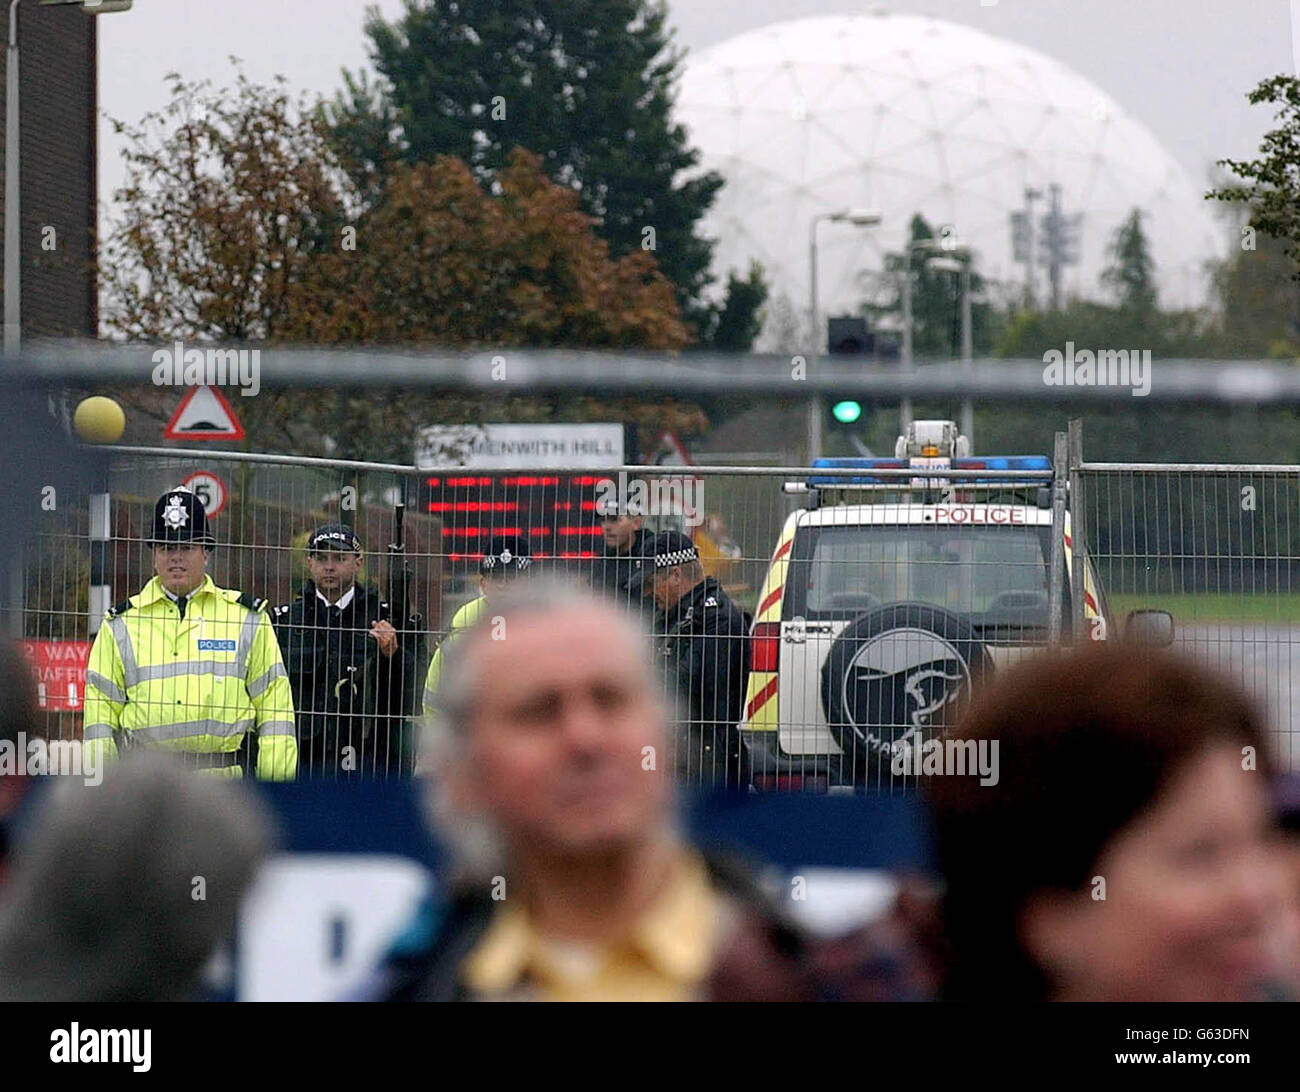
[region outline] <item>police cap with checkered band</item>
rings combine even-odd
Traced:
[[[531,551],[525,538],[514,535],[494,535],[490,539],[480,564],[481,575],[496,577],[512,577],[526,572],[532,563]]]
[[[669,530],[657,533],[648,540],[644,549],[644,555],[638,560],[637,567],[627,586],[633,592],[639,591],[653,573],[697,560],[700,553],[690,538],[682,532]]]

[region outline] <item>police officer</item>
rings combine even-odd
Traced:
[[[294,695],[297,717],[300,761],[304,770],[314,776],[394,775],[405,772],[412,749],[405,737],[405,719],[414,712],[418,672],[415,634],[401,638],[389,619],[391,610],[378,591],[357,581],[364,561],[363,544],[352,529],[341,523],[329,523],[314,529],[307,541],[307,560],[310,576],[296,601],[275,608],[275,626]]]
[[[530,548],[526,540],[518,535],[492,535],[481,560],[478,580],[480,595],[462,605],[453,615],[448,632],[434,653],[426,677],[423,700],[423,709],[426,714],[432,711],[443,660],[443,646],[461,631],[474,624],[486,612],[492,592],[529,571],[533,561]]]
[[[604,545],[604,552],[592,562],[591,581],[594,589],[639,612],[644,610],[649,601],[631,590],[629,586],[641,560],[646,556],[646,547],[652,536],[644,529],[641,515],[632,513],[626,505],[610,500],[598,514]]]
[[[238,752],[246,734],[255,733],[260,744],[255,773],[262,780],[291,780],[295,775],[298,758],[290,687],[265,601],[235,590],[219,588],[204,569],[216,544],[199,497],[179,487],[164,494],[156,503],[151,538],[155,575],[140,592],[111,609],[95,638],[88,664],[84,714],[84,752],[88,765],[116,755],[122,747],[155,746],[182,753],[190,764],[234,778],[244,775]]]
[[[695,544],[682,532],[666,531],[652,537],[630,587],[653,599],[659,610],[655,628],[655,645],[671,680],[675,683],[689,719],[678,746],[679,771],[690,781],[704,784],[738,786],[741,775],[741,748],[738,725],[741,718],[749,665],[748,617],[724,592],[715,578],[706,575]]]

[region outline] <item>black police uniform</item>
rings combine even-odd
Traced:
[[[607,547],[601,556],[592,561],[591,582],[594,590],[609,596],[621,605],[628,606],[639,614],[645,614],[647,623],[654,610],[648,609],[639,589],[635,590],[629,585],[633,577],[639,570],[639,563],[646,558],[654,536],[642,529],[637,532],[628,553],[619,553]]]
[[[326,604],[310,579],[295,602],[275,608],[274,623],[294,696],[299,744],[299,777],[395,776],[408,772],[414,749],[406,735],[412,730],[404,718],[412,716],[417,706],[419,679],[416,640],[398,631],[398,648],[391,657],[384,656],[369,629],[377,620],[389,620],[389,608],[378,591],[356,582],[350,602],[343,608]]]
[[[659,615],[656,627],[656,646],[670,679],[675,679],[681,700],[689,705],[689,721],[676,744],[676,764],[681,775],[691,783],[738,786],[742,775],[741,746],[738,725],[742,715],[750,659],[748,617],[724,592],[715,577],[706,577],[671,608]]]

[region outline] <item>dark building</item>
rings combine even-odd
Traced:
[[[96,336],[98,320],[94,238],[97,201],[96,115],[97,111],[97,19],[74,6],[38,6],[37,0],[23,0],[19,8],[19,34],[21,151],[22,286],[21,320],[24,338],[47,336]],[[0,45],[0,147],[4,141],[7,51]],[[7,43],[9,3],[0,3],[0,37]],[[3,222],[3,205],[0,201],[0,227]],[[0,155],[0,180],[3,176],[3,159]]]

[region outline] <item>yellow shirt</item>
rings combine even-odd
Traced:
[[[723,902],[713,889],[702,859],[692,853],[685,855],[668,883],[622,941],[588,944],[551,937],[537,932],[523,904],[504,902],[478,945],[470,954],[461,972],[470,993],[480,1000],[623,1001],[688,1001],[695,997],[712,967],[723,916]]]

